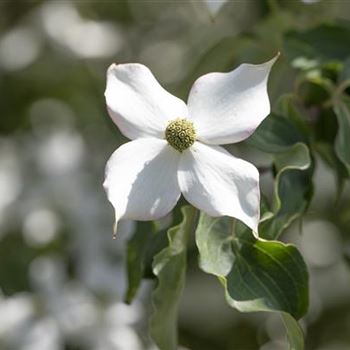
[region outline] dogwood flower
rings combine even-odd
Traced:
[[[270,70],[277,57],[261,65],[243,64],[233,71],[226,73],[210,73],[201,77],[195,82],[190,91],[187,106],[183,101],[164,90],[147,67],[141,64],[112,64],[107,71],[107,84],[105,94],[109,114],[124,135],[133,141],[125,143],[115,151],[107,162],[104,185],[109,201],[114,205],[116,222],[124,218],[139,220],[154,220],[163,217],[173,209],[182,194],[189,203],[211,216],[230,216],[240,220],[257,233],[259,218],[260,195],[259,184],[259,173],[255,166],[246,161],[233,156],[219,145],[239,142],[250,136],[270,112],[270,104],[267,92],[267,81]]]

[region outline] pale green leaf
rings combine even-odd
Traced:
[[[281,316],[286,330],[287,336],[289,343],[289,350],[304,350],[304,335],[302,330],[298,322],[290,315],[286,313],[281,313]]]
[[[228,217],[213,218],[201,212],[198,225],[196,231],[196,243],[200,253],[199,264],[201,269],[205,272],[219,276],[224,276],[228,274],[231,269],[233,260],[234,258],[232,250],[233,230],[233,226],[235,221]]]
[[[193,231],[196,220],[196,216],[197,210],[190,206],[182,207],[183,220],[180,224],[168,230],[168,238],[169,242],[168,246],[155,256],[153,264],[153,271],[158,280],[158,284],[152,295],[154,310],[150,323],[150,330],[152,338],[161,350],[177,350],[177,327],[178,305],[184,287],[186,270],[186,258],[187,244],[190,233]]]

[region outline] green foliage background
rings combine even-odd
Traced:
[[[1,0],[0,6],[0,349],[8,350],[142,350],[156,348],[149,334],[163,350],[175,349],[177,345],[194,350],[258,350],[303,349],[302,330],[305,335],[305,349],[344,350],[350,348],[350,269],[350,194],[348,180],[350,171],[350,2],[339,0],[302,1],[296,0],[268,0],[226,1],[220,8],[215,1],[58,1]],[[260,169],[263,218],[259,228],[261,239],[252,236],[242,224],[225,218],[216,221],[179,204],[172,217],[155,223],[122,223],[118,239],[111,240],[113,214],[102,188],[105,164],[111,153],[126,140],[108,117],[103,96],[106,70],[111,63],[138,62],[146,64],[169,91],[185,100],[194,79],[207,72],[231,70],[242,62],[261,63],[277,54],[281,54],[271,73],[269,88],[273,111],[252,137],[240,144],[227,147],[230,152],[252,162]],[[197,230],[186,229],[199,219]]]

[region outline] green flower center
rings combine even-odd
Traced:
[[[192,122],[186,119],[177,118],[169,123],[165,131],[165,137],[169,144],[178,151],[181,152],[187,149],[192,146],[196,139],[196,133]]]

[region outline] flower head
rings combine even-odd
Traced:
[[[193,123],[189,120],[179,118],[172,121],[170,121],[165,131],[165,138],[169,144],[175,149],[181,152],[187,149],[192,146],[196,139],[196,134]]]
[[[194,84],[190,92],[187,105],[183,101],[172,95],[162,88],[148,68],[140,64],[113,64],[108,68],[105,96],[110,116],[125,136],[132,140],[118,148],[112,155],[107,164],[104,186],[109,199],[115,210],[116,222],[123,218],[139,220],[153,220],[163,217],[173,209],[182,193],[189,203],[212,216],[229,216],[239,219],[256,232],[259,220],[259,209],[260,195],[258,170],[251,164],[232,155],[219,145],[239,142],[249,137],[270,112],[270,106],[267,90],[267,81],[270,70],[277,57],[261,65],[243,64],[229,73],[209,73],[199,78]]]

